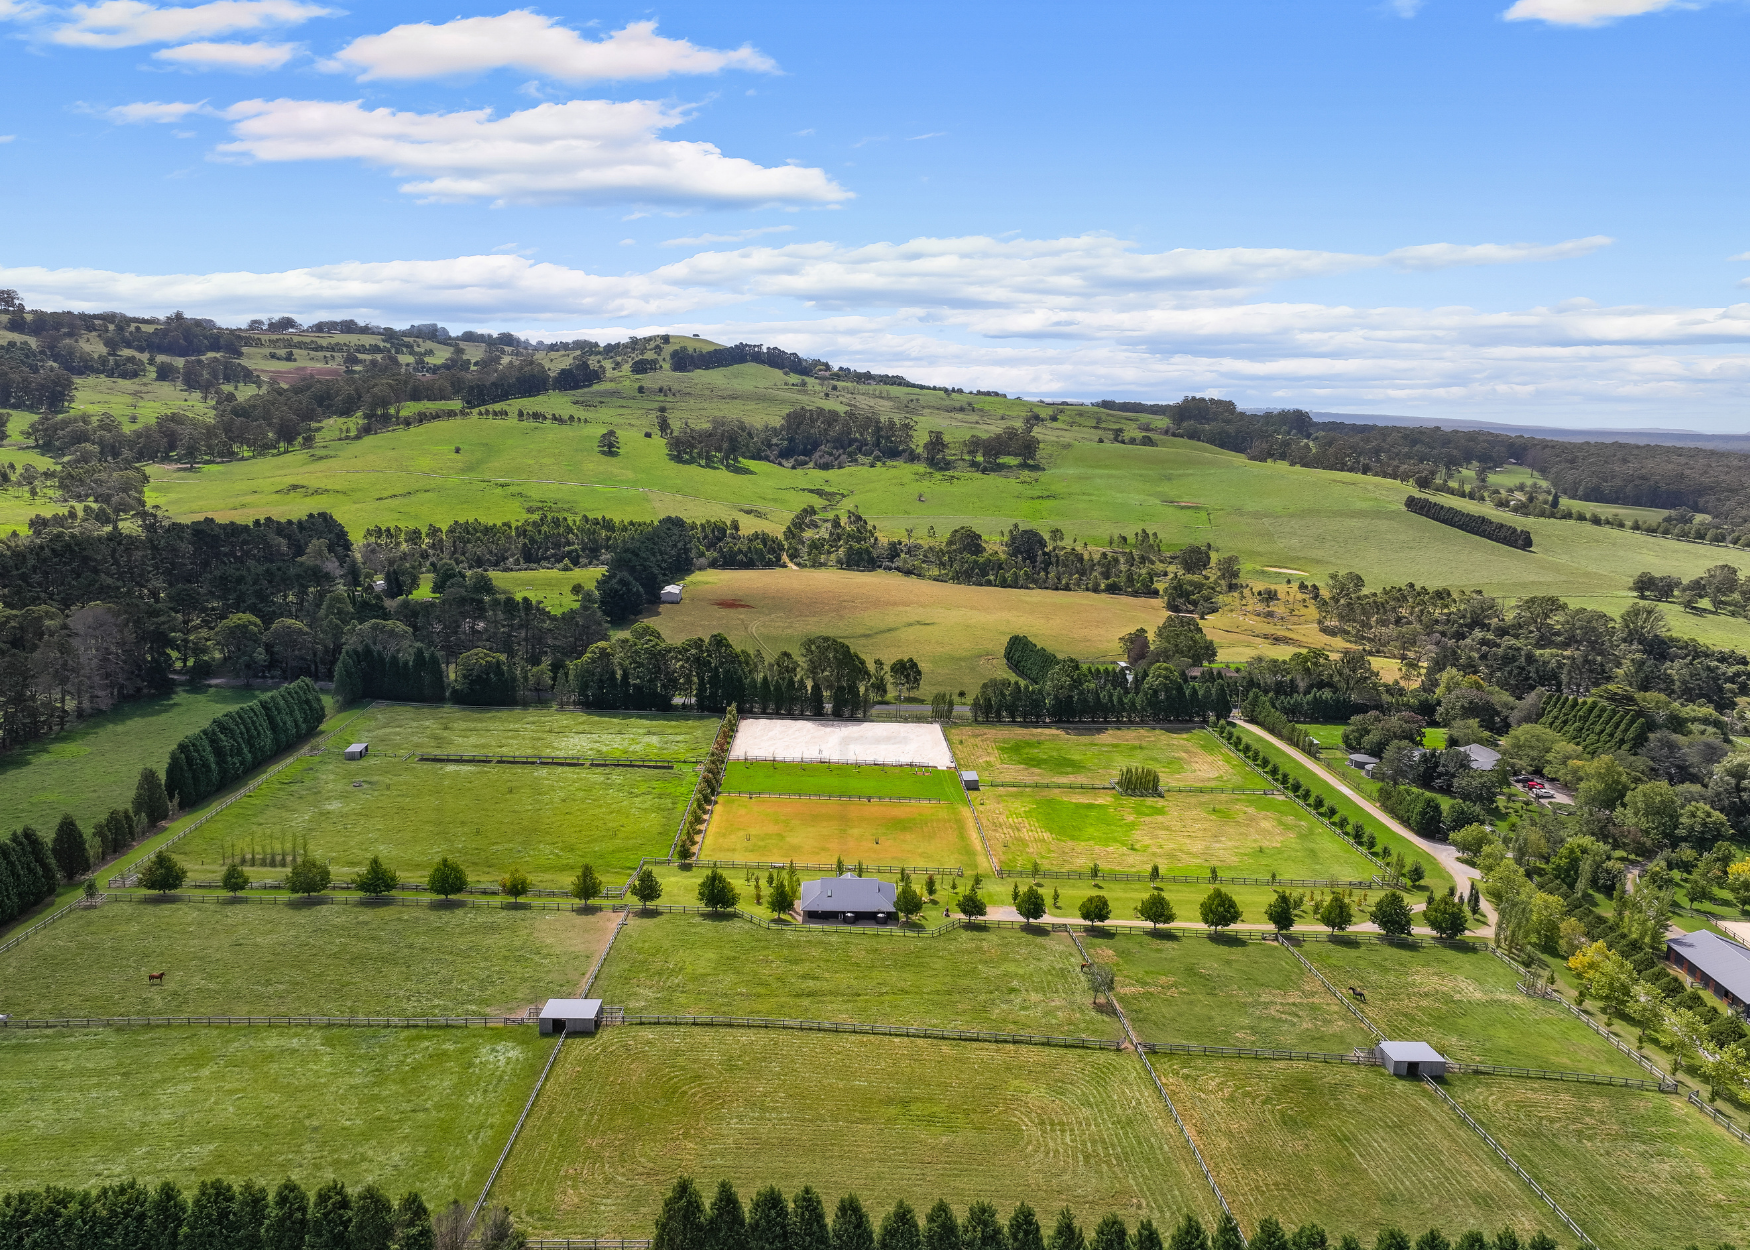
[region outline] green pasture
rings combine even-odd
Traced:
[[[1116,990],[1134,1029],[1146,1041],[1346,1053],[1373,1040],[1366,1030],[1290,952],[1272,943],[1188,933],[1113,930],[1104,935],[1085,935],[1082,940],[1095,960],[1112,963],[1117,976]]]
[[[178,843],[175,853],[205,879],[214,879],[227,855],[259,863],[294,840],[342,877],[351,877],[374,855],[408,879],[422,881],[438,858],[448,855],[462,863],[472,881],[494,881],[512,868],[521,867],[540,888],[564,888],[584,861],[608,875],[634,867],[642,856],[666,854],[694,785],[696,772],[685,764],[671,770],[418,762],[404,757],[413,752],[580,755],[631,758],[698,758],[707,749],[718,722],[706,717],[598,715],[543,709],[483,710],[409,705],[375,709],[347,728],[348,739],[371,742],[370,755],[348,762],[337,745],[320,756],[302,758]]]
[[[1528,996],[1516,989],[1517,971],[1481,946],[1390,945],[1372,940],[1307,941],[1299,949],[1341,992],[1354,985],[1367,995],[1360,1010],[1391,1038],[1425,1041],[1454,1060],[1647,1078],[1646,1072],[1599,1037],[1558,1002]]]
[[[1571,1246],[1571,1237],[1544,1205],[1467,1126],[1421,1083],[1392,1078],[1380,1068],[1156,1054],[1153,1063],[1244,1229],[1250,1233],[1264,1216],[1273,1215],[1289,1230],[1309,1221],[1327,1229],[1332,1241],[1351,1232],[1370,1246],[1382,1228],[1396,1224],[1414,1238],[1432,1226],[1453,1241],[1470,1228],[1494,1233],[1505,1225],[1516,1228],[1523,1244],[1537,1228],[1556,1236],[1558,1245]]]
[[[1059,781],[1102,784],[1114,780],[1125,766],[1156,768],[1163,786],[1227,786],[1252,787],[1263,784],[1204,729],[1087,725],[1012,725],[980,724],[945,727],[960,767],[979,771],[984,782],[1038,782]]]
[[[1602,1250],[1639,1250],[1651,1246],[1743,1244],[1750,1236],[1750,1167],[1746,1167],[1746,1148],[1678,1097],[1646,1091],[1480,1077],[1448,1077],[1447,1090],[1564,1208]]]
[[[731,761],[727,766],[722,790],[732,792],[935,798],[964,805],[964,791],[955,771],[943,769],[917,769],[898,766]]]
[[[1367,879],[1375,870],[1362,856],[1284,796],[1234,794],[1168,794],[1160,798],[1135,798],[1111,792],[1050,789],[992,789],[980,791],[975,800],[993,850],[1006,870],[1024,871],[1035,861],[1043,868],[1087,870],[1092,862],[1116,871],[1147,871],[1157,863],[1164,874],[1206,873],[1213,866],[1223,875],[1317,879]]]
[[[402,1029],[200,1026],[0,1032],[0,1192],[52,1184],[75,1187],[126,1180],[175,1180],[188,1189],[210,1176],[255,1177],[271,1185],[289,1173],[311,1188],[335,1176],[354,1184],[375,1181],[392,1194],[417,1189],[433,1208],[476,1197],[546,1058],[551,1044],[530,1026],[484,1029]]]
[[[969,811],[959,802],[920,803],[862,802],[822,798],[754,798],[723,794],[718,800],[699,851],[700,858],[808,863],[858,862],[931,868],[963,867],[968,873],[988,869]]]
[[[1112,1012],[1094,1008],[1079,968],[1080,956],[1067,935],[1040,930],[957,930],[932,938],[910,938],[879,931],[839,934],[799,929],[768,931],[738,918],[658,913],[633,916],[618,937],[591,994],[634,1012],[753,1016],[878,1023],[1117,1039],[1121,1030]],[[750,890],[731,872],[752,911]]]
[[[500,592],[540,603],[556,614],[577,606],[577,597],[572,590],[574,585],[594,586],[605,572],[602,568],[575,569],[571,571],[529,568],[493,574],[493,579]],[[422,574],[420,587],[409,596],[416,599],[432,598],[432,573]]]
[[[28,823],[50,837],[62,814],[70,812],[87,831],[113,808],[130,806],[141,767],[153,767],[162,776],[168,754],[177,742],[229,709],[258,699],[265,690],[179,684],[171,694],[118,704],[112,709],[80,721],[61,733],[0,754],[0,824],[9,830]]]
[[[416,906],[358,905],[349,898],[315,905],[268,902],[136,902],[122,895],[93,910],[78,910],[0,956],[0,1013],[22,1018],[223,1015],[473,1016],[519,1014],[530,1005],[575,993],[608,935],[612,914],[509,910],[430,903]],[[147,983],[147,973],[165,972],[162,983]]]
[[[625,1026],[566,1043],[493,1191],[532,1236],[648,1236],[663,1193],[678,1175],[690,1175],[706,1188],[728,1178],[747,1201],[759,1187],[774,1183],[787,1195],[812,1184],[832,1211],[841,1195],[854,1191],[877,1220],[901,1197],[922,1212],[941,1197],[963,1213],[978,1198],[998,1204],[1005,1220],[1014,1202],[1025,1199],[1046,1219],[1068,1203],[1088,1229],[1109,1210],[1169,1227],[1188,1209],[1210,1222],[1214,1200],[1180,1132],[1133,1054],[857,1035],[778,1033],[750,1029]]]

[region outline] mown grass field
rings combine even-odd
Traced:
[[[772,793],[933,798],[964,804],[964,791],[956,773],[946,769],[920,769],[895,766],[732,761],[728,763],[722,788],[726,792],[768,792]]]
[[[933,938],[904,938],[880,933],[858,934],[765,930],[739,919],[679,914],[633,915],[616,941],[591,994],[628,1011],[757,1016],[881,1023],[1117,1039],[1121,1031],[1114,1013],[1094,1008],[1079,968],[1080,956],[1066,934],[1017,930],[958,930]]]
[[[631,869],[642,856],[666,854],[697,777],[693,768],[678,765],[674,770],[426,763],[402,759],[411,751],[608,756],[626,758],[700,758],[718,726],[715,718],[587,714],[544,709],[500,710],[403,706],[375,709],[346,729],[349,740],[371,742],[370,755],[348,762],[337,744],[320,756],[301,759],[179,843],[175,852],[203,879],[215,879],[224,856],[275,848],[295,837],[339,876],[351,876],[374,854],[407,879],[422,881],[439,857],[449,855],[463,864],[471,880],[494,881],[513,867],[521,867],[542,888],[563,888],[585,861],[607,875]]]
[[[95,909],[77,911],[0,957],[0,1013],[23,1018],[108,1016],[267,1015],[471,1016],[519,1013],[529,1005],[575,992],[607,937],[612,913],[357,905],[349,901],[322,905],[263,903],[142,903],[117,899]],[[147,973],[166,972],[163,983],[148,984]]]
[[[1455,1060],[1646,1078],[1646,1072],[1599,1037],[1556,1002],[1528,997],[1516,989],[1517,974],[1510,966],[1481,947],[1462,949],[1427,944],[1411,947],[1369,941],[1304,942],[1300,951],[1341,990],[1352,985],[1364,990],[1368,1000],[1360,1008],[1390,1038],[1425,1041]]]
[[[77,1187],[132,1178],[177,1180],[186,1189],[211,1176],[255,1177],[270,1185],[289,1173],[311,1188],[335,1176],[354,1184],[373,1179],[394,1195],[416,1188],[433,1208],[476,1197],[551,1047],[533,1028],[451,1029],[250,1028],[222,1026],[0,1033],[0,1192],[52,1184]]]
[[[1089,1227],[1108,1211],[1169,1226],[1187,1209],[1210,1221],[1213,1198],[1177,1128],[1136,1058],[1130,1054],[853,1035],[778,1034],[757,1030],[627,1026],[566,1044],[493,1192],[534,1236],[648,1236],[663,1192],[678,1174],[692,1175],[705,1188],[729,1178],[746,1200],[761,1186],[774,1183],[787,1194],[813,1184],[832,1210],[841,1195],[854,1191],[878,1220],[901,1197],[921,1211],[942,1197],[963,1214],[969,1201],[985,1198],[1007,1211],[1023,1198],[1045,1219],[1068,1203]]]
[[[1289,952],[1271,943],[1163,932],[1159,934],[1112,930],[1109,936],[1082,937],[1094,959],[1113,963],[1117,975],[1116,990],[1135,1031],[1146,1041],[1337,1052],[1372,1043],[1372,1036]]]
[[[1250,1233],[1264,1216],[1274,1215],[1290,1230],[1307,1221],[1322,1225],[1333,1239],[1350,1232],[1371,1246],[1380,1229],[1394,1224],[1416,1237],[1432,1226],[1454,1241],[1469,1228],[1493,1232],[1509,1224],[1523,1240],[1540,1227],[1565,1247],[1573,1241],[1546,1206],[1423,1084],[1391,1078],[1381,1069],[1319,1064],[1155,1055],[1156,1068],[1243,1227]]]
[[[1204,730],[1188,727],[1172,729],[1089,725],[1003,725],[981,724],[946,726],[947,737],[962,768],[977,770],[984,781],[1105,783],[1113,780],[1126,765],[1156,768],[1163,785],[1254,787],[1263,784]]]
[[[1451,1077],[1446,1082],[1449,1093],[1558,1201],[1602,1250],[1640,1250],[1652,1246],[1743,1244],[1750,1236],[1750,1176],[1745,1147],[1677,1097],[1644,1091],[1513,1081],[1487,1077]],[[1571,1243],[1571,1233],[1557,1241]]]
[[[162,775],[169,752],[180,739],[231,708],[256,700],[264,691],[200,685],[179,685],[173,693],[160,697],[122,703],[63,732],[0,755],[0,823],[7,831],[28,823],[50,837],[62,814],[70,812],[86,830],[113,808],[130,806],[141,767],[152,767]]]
[[[1145,872],[1157,864],[1163,873],[1206,873],[1213,866],[1224,875],[1316,879],[1367,879],[1374,870],[1365,859],[1283,796],[1233,794],[1168,794],[1161,798],[1133,798],[1111,792],[1044,789],[990,789],[975,797],[993,850],[1006,870],[1025,871],[1036,860],[1042,868],[1086,870],[1095,861],[1104,869]]]
[[[988,870],[970,815],[962,802],[923,803],[860,802],[829,799],[750,798],[724,794],[719,799],[699,852],[700,858],[831,864],[842,858],[845,862],[925,867],[962,867],[969,871]]]

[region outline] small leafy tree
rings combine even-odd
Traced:
[[[1271,902],[1265,909],[1265,915],[1278,933],[1284,933],[1291,929],[1295,922],[1295,913],[1292,899],[1285,891],[1278,890]]]
[[[968,919],[975,919],[984,917],[987,912],[987,906],[976,884],[961,893],[959,904],[962,914]]]
[[[251,879],[239,864],[233,863],[226,867],[220,882],[221,888],[235,896],[248,887]]]
[[[1241,908],[1231,894],[1218,886],[1212,888],[1199,904],[1199,917],[1206,926],[1218,931],[1242,920]]]
[[[1383,934],[1395,936],[1406,936],[1411,933],[1413,925],[1411,912],[1402,895],[1394,890],[1387,890],[1371,909],[1371,918]]]
[[[631,894],[646,908],[662,896],[663,888],[661,883],[647,865],[640,871],[630,887]]]
[[[590,900],[600,894],[602,889],[601,879],[591,864],[584,863],[570,885],[571,895],[587,906]]]
[[[794,882],[786,872],[778,872],[774,879],[767,897],[767,905],[774,916],[787,915],[796,905],[798,897]]]
[[[1170,900],[1157,888],[1144,897],[1137,909],[1138,915],[1155,927],[1164,924],[1171,924],[1176,918],[1176,910]]]
[[[305,857],[292,866],[285,879],[286,888],[297,894],[312,896],[328,889],[332,880],[331,871],[327,862]]]
[[[510,870],[505,876],[500,878],[499,885],[501,892],[516,901],[529,892],[532,884],[526,871],[518,867]]]
[[[922,912],[924,904],[923,900],[914,886],[907,880],[901,884],[896,893],[895,908],[904,921],[912,921]]]
[[[427,886],[430,891],[445,899],[465,891],[469,884],[468,878],[462,866],[452,858],[444,856],[435,864],[428,877]]]
[[[1347,899],[1337,893],[1332,893],[1320,908],[1318,915],[1320,922],[1328,927],[1333,933],[1345,931],[1353,921],[1353,910]]]
[[[620,449],[620,440],[616,430],[609,429],[598,438],[597,443],[599,453],[605,455],[617,455]]]
[[[1412,885],[1420,885],[1426,875],[1426,868],[1420,860],[1414,860],[1409,863],[1407,877]]]
[[[373,855],[369,860],[364,870],[360,872],[354,881],[354,887],[361,894],[368,897],[381,897],[389,894],[399,886],[398,875],[384,864],[379,856]]]
[[[147,864],[140,876],[141,887],[149,890],[166,893],[179,889],[187,877],[186,867],[164,850],[160,850]]]
[[[1091,960],[1083,969],[1084,976],[1094,996],[1095,1004],[1103,994],[1110,1000],[1115,981],[1115,973],[1112,965]]]
[[[1045,901],[1042,893],[1037,886],[1030,885],[1026,890],[1021,891],[1015,904],[1018,913],[1028,922],[1036,922],[1044,916],[1046,909]]]
[[[1443,895],[1431,900],[1423,910],[1423,920],[1439,937],[1451,939],[1463,935],[1468,927],[1469,915],[1466,905],[1453,896]]]
[[[1083,899],[1078,908],[1079,914],[1085,922],[1095,925],[1103,924],[1111,916],[1111,905],[1105,894],[1097,892]]]
[[[701,904],[714,911],[733,909],[739,903],[739,893],[728,879],[720,870],[712,868],[700,882],[697,889],[697,898]]]

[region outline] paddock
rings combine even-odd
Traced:
[[[940,727],[933,723],[906,724],[902,723],[764,718],[742,718],[729,757],[740,760],[776,759],[901,765],[920,764],[943,769],[954,767],[954,759]]]

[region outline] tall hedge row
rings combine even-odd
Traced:
[[[59,884],[59,871],[47,841],[33,828],[27,826],[0,842],[0,925],[10,921],[54,894]]]
[[[1010,637],[1005,647],[1004,658],[1008,666],[1028,681],[1037,685],[1043,683],[1059,657],[1034,643],[1026,635],[1015,635]]]
[[[1643,744],[1649,732],[1648,722],[1637,710],[1616,707],[1599,700],[1552,694],[1545,697],[1537,723],[1559,734],[1591,754],[1620,750],[1633,752]]]
[[[195,733],[184,738],[170,753],[165,776],[165,790],[183,809],[193,805],[314,731],[325,716],[322,699],[307,676],[271,692],[253,702],[226,712]]]
[[[1413,513],[1477,536],[1518,549],[1529,550],[1532,545],[1532,536],[1529,531],[1497,521],[1466,510],[1456,508],[1416,495],[1406,496],[1404,507]]]

